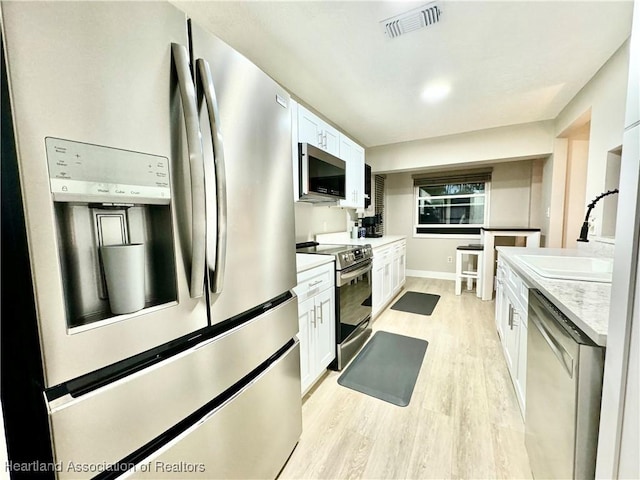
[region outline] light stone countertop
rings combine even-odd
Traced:
[[[307,270],[329,263],[334,262],[334,258],[332,255],[314,254],[306,254],[296,253],[296,260],[297,274]]]
[[[542,277],[529,268],[518,256],[522,255],[573,256],[593,257],[592,253],[576,249],[540,248],[506,247],[496,247],[500,258],[504,259],[523,279],[529,286],[538,289],[546,297],[577,326],[598,345],[606,346],[608,329],[611,283],[570,280],[554,279]]]
[[[406,236],[398,235],[384,235],[383,237],[375,238],[363,238],[353,239],[348,232],[336,232],[338,233],[322,234],[316,234],[316,241],[320,243],[329,243],[349,245],[363,245],[370,244],[373,249],[379,248],[401,240],[406,240]]]

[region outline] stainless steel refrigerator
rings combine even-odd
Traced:
[[[118,475],[219,478],[274,478],[295,446],[301,432],[301,415],[297,307],[292,291],[296,281],[294,240],[289,99],[287,92],[243,56],[195,24],[170,3],[157,2],[2,2],[2,398],[11,473],[26,468],[60,478],[114,477]],[[144,244],[144,308],[130,313],[112,313],[101,249],[104,245]]]

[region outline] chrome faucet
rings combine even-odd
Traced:
[[[598,201],[602,198],[609,195],[619,193],[619,189],[614,189],[599,195],[589,204],[583,224],[580,233],[580,237],[576,240],[579,242],[589,242],[588,238],[589,222],[588,223],[590,213]]]

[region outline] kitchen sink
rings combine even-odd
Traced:
[[[612,279],[612,273],[613,259],[607,258],[578,257],[574,256],[554,256],[532,255],[518,255],[517,257],[540,276],[548,278],[577,280],[610,283]]]

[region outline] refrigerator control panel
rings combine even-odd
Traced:
[[[49,136],[45,139],[51,191],[54,201],[67,202],[89,202],[122,204],[126,203],[141,204],[169,204],[171,196],[169,169],[169,160],[165,157],[55,138]]]

